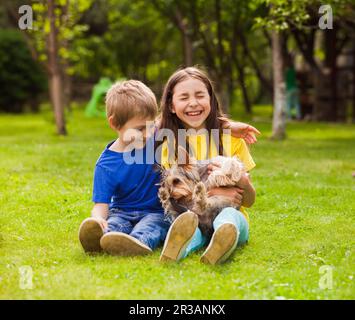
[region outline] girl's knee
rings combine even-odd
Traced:
[[[232,207],[226,207],[221,211],[215,219],[213,223],[213,226],[215,230],[220,226],[225,223],[231,223],[237,227],[240,234],[244,239],[246,235],[247,237],[248,231],[248,223],[242,212]]]
[[[236,224],[237,222],[237,220],[238,210],[232,207],[226,207],[219,213],[213,222],[214,229],[216,230],[221,224],[226,223],[231,223]]]

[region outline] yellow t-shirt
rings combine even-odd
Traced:
[[[222,138],[223,144],[223,149],[225,153],[225,156],[237,156],[243,163],[247,171],[249,171],[255,167],[255,163],[249,152],[249,150],[244,140],[240,138],[236,138],[232,136],[227,134],[223,134]],[[210,141],[208,143],[205,135],[192,135],[188,137],[188,141],[190,146],[194,152],[194,157],[198,160],[204,160],[212,158],[218,156],[218,152],[216,147],[211,137]],[[170,168],[171,164],[173,164],[175,160],[169,159],[168,145],[166,139],[162,146],[161,161],[161,165],[165,168]],[[249,223],[249,217],[244,207],[241,207],[240,210],[243,213]],[[207,151],[207,149],[209,143],[210,147]]]

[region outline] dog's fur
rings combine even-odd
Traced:
[[[230,207],[238,208],[237,204],[229,197],[221,196],[206,196],[209,189],[216,187],[222,187],[235,186],[238,182],[245,171],[242,163],[237,157],[225,157],[219,156],[203,163],[197,161],[193,158],[189,156],[185,149],[179,147],[178,158],[177,164],[174,164],[169,170],[163,170],[161,185],[158,194],[166,214],[171,215],[173,219],[182,213],[189,210],[198,215],[199,219],[199,226],[203,234],[210,238],[213,232],[213,228],[212,224],[214,219],[223,208]],[[221,168],[213,171],[209,176],[207,170],[208,164],[212,162],[217,162],[221,164]]]

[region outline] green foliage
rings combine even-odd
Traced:
[[[85,46],[82,50],[80,46],[73,44],[77,41],[82,41],[87,30],[88,26],[79,22],[82,16],[90,7],[92,3],[92,0],[61,0],[56,2],[55,16],[58,29],[58,33],[59,55],[62,61],[63,66],[65,72],[70,75],[78,73],[77,68],[80,70],[81,56],[85,54]],[[35,17],[33,24],[33,30],[29,31],[33,39],[40,61],[46,64],[48,59],[46,45],[47,37],[50,31],[50,26],[47,11],[47,2],[43,0],[35,1],[32,5]]]
[[[255,27],[264,27],[279,30],[285,30],[291,28],[296,28],[303,29],[308,23],[312,16],[320,17],[321,15],[318,11],[322,5],[330,5],[334,19],[340,21],[344,17],[350,17],[355,18],[353,9],[354,1],[352,0],[330,0],[326,2],[318,0],[299,0],[295,1],[289,0],[253,0],[252,3],[264,6],[268,10],[261,16],[257,16],[255,19]]]
[[[43,92],[46,88],[46,78],[41,68],[32,58],[28,48],[19,31],[9,30],[0,30],[0,93],[0,110],[8,112],[23,112],[26,103],[36,103],[39,94]]]
[[[262,131],[259,142],[250,149],[257,165],[251,174],[257,193],[256,204],[249,211],[251,224],[249,243],[236,251],[230,262],[213,268],[199,263],[201,252],[191,255],[178,264],[162,264],[158,261],[161,248],[147,257],[113,257],[105,255],[89,256],[82,251],[78,239],[78,226],[90,213],[93,169],[98,156],[114,134],[103,119],[85,118],[82,112],[74,111],[68,125],[71,135],[66,138],[55,136],[51,121],[43,120],[43,115],[5,116],[0,117],[0,233],[0,299],[9,299],[355,299],[354,282],[354,179],[351,175],[355,158],[354,126],[334,124],[288,123],[289,140],[278,143],[268,140],[271,126],[269,121],[251,123]],[[19,287],[19,269],[23,265],[33,269],[33,290],[24,290]],[[333,266],[333,289],[321,289],[319,268],[324,265]],[[257,116],[259,108],[255,106]]]

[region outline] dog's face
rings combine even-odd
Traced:
[[[170,198],[174,199],[178,201],[181,200],[190,201],[192,198],[192,194],[196,183],[200,181],[199,167],[196,162],[193,158],[189,156],[185,149],[179,147],[177,163],[173,165],[170,169],[165,170],[162,175],[161,190]]]
[[[181,200],[182,198],[188,201],[191,200],[194,187],[197,182],[200,181],[199,177],[198,172],[194,166],[188,167],[174,166],[170,169],[165,171],[163,175],[163,180],[161,186],[163,188],[168,192],[170,198],[177,200]]]

